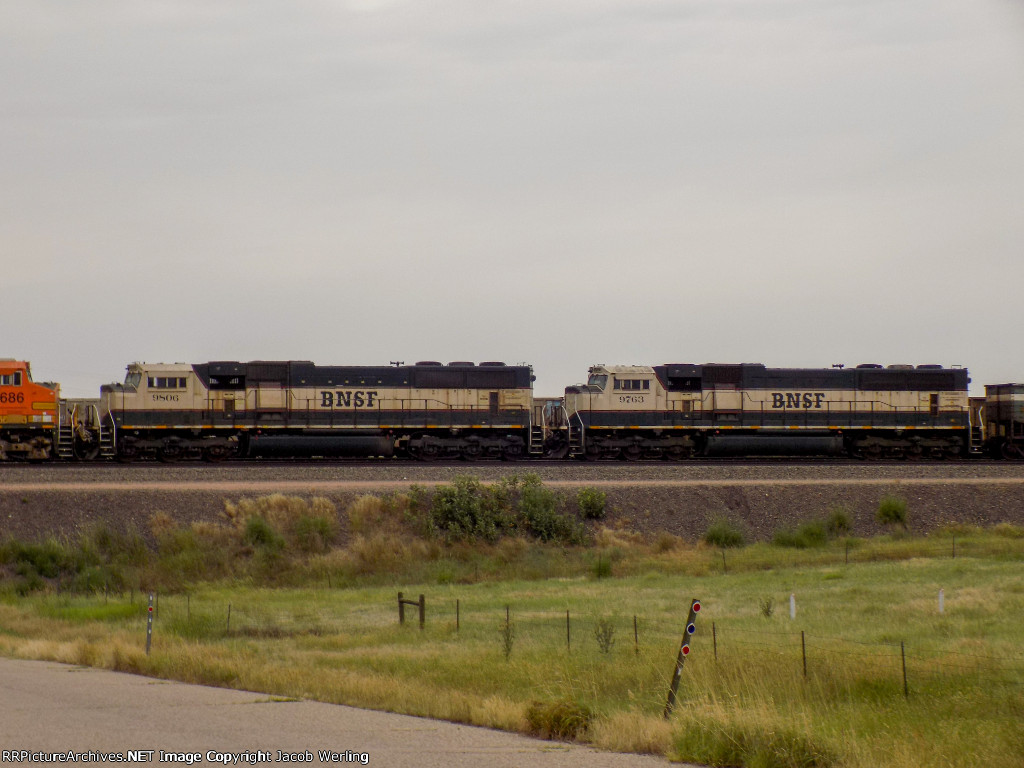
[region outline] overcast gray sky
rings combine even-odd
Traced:
[[[3,308],[0,355],[30,358],[37,379],[59,379],[70,395],[95,395],[101,382],[122,380],[126,363],[305,358],[321,364],[386,364],[392,360],[498,360],[533,363],[542,395],[583,379],[591,363],[762,362],[772,366],[826,366],[840,362],[960,364],[971,368],[974,385],[1024,379],[1024,211],[1024,4],[1019,0],[434,0],[56,2],[49,0],[0,0],[0,298]]]

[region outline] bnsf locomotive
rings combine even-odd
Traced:
[[[534,397],[532,368],[522,365],[423,362],[407,366],[320,366],[304,361],[128,365],[125,382],[102,386],[99,399],[61,399],[57,384],[33,384],[27,363],[0,359],[0,460],[97,459],[218,460],[235,457],[374,456],[420,459],[543,458],[683,460],[700,456],[824,455],[874,459],[950,459],[982,454],[1010,459],[1024,459],[1024,384],[986,386],[986,398],[969,399],[967,370],[934,365],[811,369],[769,368],[760,364],[672,364],[657,366],[594,366],[586,384],[567,387],[563,398]]]
[[[169,461],[185,458],[221,459],[235,457],[324,456],[406,456],[424,460],[456,457],[468,460],[487,457],[511,459],[538,453],[542,437],[532,429],[532,370],[527,366],[509,366],[502,363],[422,363],[389,367],[321,366],[302,361],[272,362],[184,364],[130,364],[124,384],[103,385],[98,408],[115,436],[115,455],[124,461],[147,456]],[[102,441],[98,436],[95,449],[102,450]]]
[[[939,459],[964,457],[969,447],[970,431],[967,370],[932,366],[859,366],[853,369],[798,369],[768,368],[761,364],[679,364],[658,366],[599,366],[591,368],[588,384],[567,388],[565,397],[570,453],[590,458],[666,458],[679,460],[698,455],[844,455],[861,458]]]

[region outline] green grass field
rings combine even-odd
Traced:
[[[559,731],[526,717],[532,704],[566,703],[590,726],[577,737],[606,749],[656,752],[676,759],[720,765],[781,766],[1007,766],[1024,764],[1024,645],[1020,631],[1024,602],[1021,540],[980,532],[961,538],[961,556],[914,556],[908,539],[862,542],[857,552],[874,547],[874,560],[846,565],[842,543],[806,552],[761,545],[731,552],[723,573],[716,552],[689,548],[659,553],[645,548],[616,548],[615,571],[630,574],[598,579],[589,574],[547,579],[328,588],[254,588],[235,583],[195,587],[187,593],[159,595],[151,655],[145,655],[145,605],[142,595],[101,596],[6,595],[0,607],[0,653],[22,657],[53,659],[185,680],[429,716],[513,730]],[[691,597],[703,601],[692,651],[682,675],[677,709],[667,721],[661,716]],[[426,594],[426,627],[419,630],[416,608],[407,608],[405,626],[398,626],[397,589],[410,598]],[[582,553],[554,548],[533,548],[532,560],[548,559],[551,568]],[[796,618],[789,618],[789,595],[795,595]],[[939,614],[938,590],[944,590],[944,612]]]
[[[0,542],[0,653],[413,714],[586,742],[608,750],[647,752],[693,763],[754,768],[1024,766],[1024,567],[1024,530],[1005,524],[986,530],[956,525],[919,538],[906,534],[906,502],[890,499],[899,516],[885,521],[893,533],[874,539],[850,538],[849,512],[835,506],[823,519],[776,532],[773,542],[742,546],[742,536],[727,519],[714,521],[701,542],[602,527],[604,497],[597,491],[565,500],[529,476],[486,485],[466,477],[438,490],[358,499],[340,515],[327,499],[272,496],[226,504],[224,522],[181,525],[159,513],[151,519],[149,535],[100,525],[83,532],[77,541]],[[703,605],[671,717],[662,716],[690,603],[696,597]],[[412,605],[399,625],[397,592],[427,599],[424,629]],[[146,653],[147,592],[157,594],[151,653]]]

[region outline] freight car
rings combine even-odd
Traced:
[[[595,366],[590,369],[587,384],[566,388],[565,395],[569,455],[590,459],[619,458],[629,460],[661,458],[681,460],[696,456],[830,455],[872,459],[940,459],[966,457],[970,440],[968,373],[962,368],[862,365],[855,368],[809,369],[768,368],[762,364],[670,364],[658,366]]]
[[[165,461],[199,458],[218,460],[232,457],[333,456],[404,456],[418,459],[457,458],[468,460],[487,457],[509,459],[540,454],[544,437],[544,426],[534,423],[531,367],[492,362],[421,363],[386,367],[358,366],[320,366],[304,361],[218,362],[198,364],[129,364],[124,383],[102,386],[99,407],[116,430],[116,456],[123,461],[150,456]]]

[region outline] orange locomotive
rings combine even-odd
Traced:
[[[32,380],[28,362],[9,359],[0,359],[0,461],[9,459],[46,460],[53,457],[58,422],[59,384],[36,384]]]

